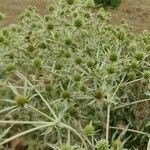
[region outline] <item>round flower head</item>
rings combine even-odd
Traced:
[[[62,145],[60,149],[61,150],[72,150],[72,147],[70,145],[66,144],[64,145]]]
[[[90,124],[86,126],[83,130],[84,134],[87,134],[85,135],[89,136],[93,135],[94,131],[94,128],[91,123]]]
[[[75,27],[80,28],[83,24],[82,20],[80,18],[76,18],[74,22]]]
[[[51,5],[49,5],[48,10],[51,12],[55,10],[55,8]]]
[[[49,15],[45,15],[44,20],[45,18],[46,23],[47,22],[50,20],[50,16]]]
[[[136,73],[134,71],[130,71],[130,73],[129,71],[127,75],[128,79],[132,80],[136,78]]]
[[[81,91],[84,92],[88,89],[87,88],[86,85],[81,85],[80,88]]]
[[[54,24],[52,22],[48,22],[47,25],[47,29],[50,30],[54,29]]]
[[[66,58],[70,58],[71,57],[71,53],[69,52],[65,52],[65,56]]]
[[[123,144],[120,139],[115,139],[117,140],[112,141],[112,147],[115,149],[121,149],[123,145]]]
[[[79,74],[75,74],[73,77],[73,80],[77,82],[79,82],[82,78],[83,77]]]
[[[45,91],[48,93],[50,93],[52,91],[53,87],[50,85],[46,85],[45,87]]]
[[[35,49],[35,47],[31,44],[29,45],[28,45],[27,49],[29,52],[33,52]]]
[[[150,71],[144,71],[143,74],[143,78],[147,80],[150,79]]]
[[[115,73],[115,66],[113,64],[109,64],[107,67],[107,71],[110,75],[111,74]]]
[[[42,64],[42,62],[40,58],[36,58],[32,60],[33,67],[38,68],[40,68]]]
[[[0,36],[0,43],[3,43],[4,41],[4,37],[2,36]]]
[[[68,91],[63,91],[61,95],[62,98],[65,99],[69,99],[71,95],[70,94]]]
[[[78,112],[78,111],[73,105],[72,107],[68,107],[70,108],[66,111],[70,114],[69,115],[74,117],[77,116]]]
[[[66,1],[69,5],[73,5],[74,4],[74,0],[66,0]]]
[[[44,42],[42,42],[37,46],[42,49],[46,49],[47,47],[46,43]]]
[[[10,63],[12,64],[7,64],[5,67],[6,71],[9,72],[15,70],[16,68],[15,64]]]
[[[134,55],[134,56],[136,60],[141,61],[144,57],[144,52],[140,51],[136,51]]]
[[[94,93],[94,97],[97,99],[102,99],[104,96],[104,94],[102,90],[101,89],[97,89]]]
[[[76,57],[75,60],[76,64],[81,64],[82,62],[82,61],[81,57]]]
[[[138,62],[137,61],[133,61],[130,63],[130,67],[133,69],[137,69],[138,67]]]
[[[72,43],[72,39],[68,38],[66,38],[65,41],[65,43],[67,46],[72,45],[73,41]]]
[[[86,63],[89,68],[92,68],[94,65],[94,60],[90,59],[92,60],[88,60],[87,63]]]
[[[61,62],[57,62],[55,65],[55,69],[57,70],[61,70],[63,68],[63,64]]]
[[[116,62],[118,58],[117,53],[116,52],[112,52],[109,57],[109,60],[113,62]]]
[[[107,141],[104,139],[99,141],[98,141],[96,145],[96,149],[99,150],[108,150],[109,149],[109,145]]]
[[[15,97],[15,100],[17,104],[22,106],[26,103],[27,103],[28,98],[24,95],[19,95]]]

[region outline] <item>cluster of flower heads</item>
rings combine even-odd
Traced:
[[[139,99],[148,98],[150,75],[150,36],[149,32],[145,31],[139,35],[135,35],[130,31],[130,27],[125,23],[123,23],[119,26],[109,25],[109,14],[102,8],[94,7],[94,3],[90,0],[83,2],[72,0],[67,0],[58,5],[52,4],[48,7],[49,13],[43,17],[39,16],[34,7],[29,7],[25,12],[21,14],[18,24],[7,27],[0,30],[0,51],[1,55],[0,68],[0,84],[3,85],[8,86],[10,82],[16,86],[22,84],[16,76],[16,72],[20,72],[34,85],[53,107],[57,115],[59,115],[72,125],[74,127],[74,120],[80,123],[83,128],[83,134],[88,137],[95,135],[98,139],[102,139],[100,132],[104,135],[105,129],[104,125],[106,122],[106,108],[109,103],[113,103],[113,107],[122,103],[132,102],[137,100],[137,95]],[[38,95],[33,102],[30,99],[34,93],[32,90],[26,95],[20,90],[17,95],[7,92],[7,88],[4,87],[5,91],[0,97],[10,97],[15,101],[16,105],[23,107],[26,103],[30,103],[39,108],[43,107],[44,111],[47,112],[47,109],[40,103]],[[107,140],[101,140],[96,144],[95,148],[99,150],[107,150],[109,145]],[[64,150],[71,150],[70,145],[64,145],[59,149]],[[119,123],[112,117],[112,125],[116,126]],[[118,120],[118,121],[122,120],[122,116]],[[102,130],[99,132],[94,132],[97,130]],[[92,121],[93,125],[88,123]],[[136,91],[132,90],[136,87]],[[6,107],[4,103],[2,107]],[[115,116],[119,117],[119,113]]]

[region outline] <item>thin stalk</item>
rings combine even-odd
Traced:
[[[50,121],[55,121],[55,119],[54,119],[48,115],[37,109],[27,104],[26,105],[27,107],[32,110],[40,114],[46,118],[52,120]]]
[[[140,131],[131,129],[127,129],[118,127],[113,127],[111,126],[108,128],[113,129],[120,130],[124,130],[135,133],[140,134],[146,135],[146,136],[150,137],[150,134],[149,134],[145,132]]]
[[[110,117],[110,112],[111,104],[108,104],[107,113],[107,119],[106,132],[106,141],[109,141],[109,131]]]
[[[147,150],[150,150],[150,137],[149,140],[147,147]]]
[[[145,101],[150,101],[150,99],[144,99],[142,100],[141,100],[133,102],[126,104],[121,105],[114,108],[113,110],[119,109],[127,106],[133,105],[138,103],[147,102]]]
[[[121,85],[127,86],[125,85],[128,85],[142,80],[142,78],[140,78],[129,82],[127,82]]]
[[[83,143],[86,149],[87,149],[87,147],[86,143],[83,138],[75,129],[70,126],[63,123],[61,123],[57,125],[59,125],[59,126],[70,130],[71,131],[76,135],[79,137],[79,138]]]
[[[0,111],[0,114],[4,113],[11,110],[15,108],[17,108],[17,106],[10,106],[12,107],[8,107]]]
[[[4,120],[0,120],[0,124],[6,123],[9,124],[47,124],[51,122],[43,122],[39,121],[41,122],[33,121],[20,121],[10,120],[8,121]]]
[[[9,142],[17,138],[32,132],[38,130],[42,129],[43,128],[50,127],[48,126],[53,126],[57,123],[53,122],[45,125],[43,125],[30,129],[18,134],[6,139],[0,143],[0,146]]]

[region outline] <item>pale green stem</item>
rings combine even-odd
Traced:
[[[70,126],[67,125],[63,123],[58,124],[59,126],[70,130],[71,131],[76,135],[79,137],[79,138],[83,143],[86,149],[87,149],[87,147],[86,143],[83,138],[75,129]]]
[[[111,104],[108,104],[107,113],[107,119],[106,132],[106,141],[109,141],[109,130],[110,116],[110,112]]]
[[[140,131],[131,129],[127,129],[118,127],[113,127],[111,126],[108,128],[113,129],[120,130],[124,130],[135,133],[140,134],[146,135],[146,136],[150,137],[150,134],[149,134],[145,132]]]
[[[27,107],[32,110],[40,114],[48,119],[52,120],[50,121],[54,121],[56,120],[52,118],[46,114],[35,108],[27,104],[26,105]]]
[[[126,104],[121,105],[114,108],[113,110],[119,109],[127,106],[133,105],[138,103],[147,102],[145,101],[150,101],[150,99],[144,99],[142,100],[141,100],[133,102]]]
[[[7,124],[47,124],[51,122],[43,122],[39,121],[41,122],[33,121],[20,121],[10,120],[8,121],[4,120],[0,120],[0,124],[6,123]]]
[[[37,130],[39,130],[43,128],[50,127],[48,126],[53,126],[57,123],[53,122],[45,125],[43,125],[30,129],[18,134],[6,139],[0,143],[0,145],[6,144],[7,143],[15,139],[27,134]]]
[[[11,106],[13,107],[8,107],[0,111],[0,115],[1,114],[5,112],[9,111],[17,107],[18,106]]]

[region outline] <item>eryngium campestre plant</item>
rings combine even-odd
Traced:
[[[123,135],[121,140],[124,144],[125,148],[129,149],[133,147],[140,149],[147,147],[149,132],[149,102],[150,98],[149,90],[150,74],[149,76],[150,64],[149,46],[150,38],[150,34],[146,31],[135,35],[131,31],[129,26],[125,23],[119,26],[115,26],[108,23],[108,13],[102,8],[93,7],[90,3],[87,8],[87,3],[77,0],[63,0],[56,3],[50,2],[49,13],[42,17],[36,13],[35,8],[29,7],[21,16],[19,22],[4,29],[0,29],[0,121],[0,149],[6,148],[11,145],[10,141],[24,135],[28,134],[23,141],[27,145],[29,149],[74,149],[87,150],[96,148],[99,149],[107,149],[108,145],[111,147],[111,140],[113,137],[120,138],[119,134],[123,129]],[[101,142],[98,139],[107,139]],[[92,121],[92,125],[88,124]],[[65,147],[63,143],[67,143]]]

